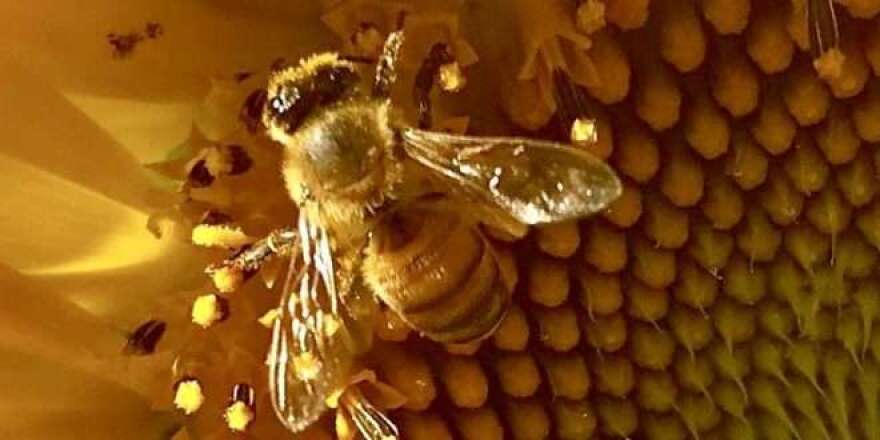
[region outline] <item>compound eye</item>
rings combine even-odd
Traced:
[[[280,115],[290,110],[295,104],[299,98],[299,91],[295,88],[285,89],[279,90],[278,94],[271,99],[268,104],[273,113]]]

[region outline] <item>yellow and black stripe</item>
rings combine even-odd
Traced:
[[[371,241],[364,263],[364,276],[375,293],[410,325],[433,340],[451,343],[469,342],[486,336],[495,328],[503,317],[510,299],[510,292],[503,282],[496,258],[490,244],[475,226],[464,221],[452,213],[414,209],[397,214],[381,226]]]

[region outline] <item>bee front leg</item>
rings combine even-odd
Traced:
[[[449,51],[448,45],[444,43],[437,43],[431,49],[428,55],[421,64],[416,76],[413,88],[413,97],[416,102],[418,110],[418,127],[421,129],[429,129],[432,124],[431,105],[430,94],[434,84],[443,66],[450,65],[455,61]]]
[[[231,257],[222,262],[209,266],[206,270],[218,290],[225,293],[234,291],[247,279],[258,271],[267,262],[274,257],[292,255],[299,250],[299,234],[294,228],[283,228],[271,232],[264,238],[244,247]]]

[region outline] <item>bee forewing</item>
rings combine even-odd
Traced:
[[[402,134],[404,149],[410,157],[453,183],[453,191],[462,192],[500,210],[522,223],[531,225],[557,222],[585,217],[604,209],[622,193],[621,183],[614,171],[605,163],[582,150],[561,144],[520,138],[459,136],[414,129],[405,129]]]

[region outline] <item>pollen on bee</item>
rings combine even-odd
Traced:
[[[234,432],[244,432],[254,420],[255,416],[254,410],[244,402],[240,401],[236,401],[227,407],[224,413],[224,418],[229,429]]]
[[[207,328],[227,318],[229,313],[228,302],[225,298],[215,294],[208,294],[197,297],[193,303],[191,314],[191,318],[192,322],[204,328]]]
[[[467,82],[465,77],[458,62],[452,62],[441,65],[438,72],[438,83],[443,90],[447,92],[457,92],[463,89]]]
[[[456,412],[455,417],[456,427],[464,440],[485,440],[504,439],[504,434],[503,427],[497,414],[490,406],[484,406],[474,410],[460,410]]]
[[[310,352],[305,352],[293,357],[294,368],[297,376],[302,380],[312,380],[317,377],[321,370],[321,362]]]
[[[222,266],[217,268],[210,270],[209,274],[216,288],[222,293],[229,293],[238,289],[244,281],[244,274],[242,270],[236,267]]]
[[[217,225],[205,224],[201,224],[194,227],[191,234],[191,241],[197,246],[217,248],[235,249],[254,241],[238,227],[225,224]]]
[[[576,118],[572,124],[570,132],[571,141],[576,144],[589,143],[593,143],[597,141],[598,137],[598,132],[595,120],[584,118]]]

